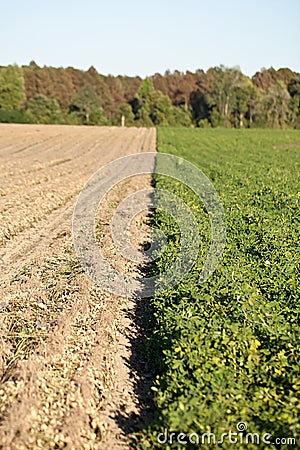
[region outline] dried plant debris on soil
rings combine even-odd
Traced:
[[[139,415],[140,404],[135,391],[135,374],[126,365],[131,356],[130,341],[126,340],[126,333],[139,333],[130,318],[135,305],[108,294],[92,283],[79,264],[72,246],[71,228],[73,208],[77,195],[96,169],[117,158],[136,152],[155,151],[155,130],[90,127],[1,125],[0,154],[1,175],[0,182],[0,254],[2,269],[0,319],[0,448],[14,450],[64,448],[77,449],[130,448],[124,431],[116,419],[122,406],[124,416]],[[149,187],[151,180],[147,177],[134,182],[129,180],[126,188],[112,193],[116,202],[136,189]],[[126,271],[125,262],[120,263],[117,255],[111,253],[111,261]],[[109,220],[109,208],[104,209],[100,219],[105,223]],[[138,246],[139,238],[136,231],[134,236]]]

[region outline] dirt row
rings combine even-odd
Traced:
[[[147,368],[141,360],[143,368],[131,367],[133,355],[132,342],[136,339],[139,331],[133,319],[137,301],[117,298],[92,283],[81,267],[73,250],[71,231],[73,209],[78,194],[88,179],[98,168],[119,157],[138,152],[155,151],[156,138],[154,129],[125,129],[110,127],[86,127],[27,125],[0,125],[0,248],[1,270],[0,331],[0,449],[45,449],[60,448],[81,449],[130,448],[126,433],[147,407],[147,381],[142,395],[137,392],[137,385],[141,386],[141,372],[147,380]],[[102,235],[100,241],[104,242],[106,253],[116,267],[125,267],[127,262],[122,260],[107,239],[110,220],[117,204],[128,195],[137,190],[150,187],[150,176],[133,178],[109,193],[99,211]],[[132,231],[132,240],[138,248],[146,238],[147,230],[143,216],[137,218]]]

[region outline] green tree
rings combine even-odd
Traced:
[[[192,117],[195,123],[198,125],[200,121],[206,120],[210,117],[211,111],[211,100],[210,96],[206,93],[203,93],[198,90],[192,92],[191,94],[190,101],[191,105]]]
[[[91,125],[96,125],[100,126],[109,125],[109,123],[104,113],[104,111],[102,107],[97,107],[99,108],[94,109],[90,112],[89,123]]]
[[[5,67],[0,70],[0,109],[7,110],[17,110],[21,108],[26,99],[25,94],[24,80],[21,68],[16,65],[10,65]]]
[[[124,117],[125,121],[125,126],[132,126],[134,123],[135,117],[133,113],[132,108],[129,104],[125,103],[122,103],[118,108],[114,123],[116,124],[114,125],[119,125],[121,124],[122,116]]]
[[[164,95],[160,90],[155,90],[152,79],[146,78],[142,83],[138,91],[134,107],[137,119],[137,124],[143,126],[152,126],[154,125],[167,126],[174,123],[174,108],[168,95]]]
[[[27,123],[29,122],[29,118],[25,111],[23,109],[19,110],[4,110],[0,109],[0,123]]]
[[[251,98],[254,89],[251,80],[245,76],[241,74],[240,83],[233,88],[232,97],[232,124],[236,127],[243,128],[245,125],[245,118],[246,114],[250,117],[251,102]]]
[[[154,125],[150,117],[151,111],[151,96],[155,91],[153,83],[150,78],[146,78],[141,84],[136,95],[132,104],[132,108],[136,118],[136,126],[143,126],[150,127]]]
[[[288,122],[289,107],[290,95],[286,87],[282,81],[278,81],[270,87],[267,92],[265,105],[267,109],[267,116],[269,124],[273,127],[280,127],[282,128],[286,126]]]
[[[288,90],[291,97],[289,104],[289,116],[291,125],[295,128],[300,128],[300,76],[299,78],[292,79],[288,85]]]
[[[264,115],[263,112],[263,103],[262,99],[263,95],[263,91],[254,86],[252,82],[252,86],[249,89],[249,98],[248,102],[249,108],[247,113],[249,121],[249,127],[252,127],[255,123],[257,118],[261,118],[263,120]]]
[[[173,121],[173,107],[170,99],[167,95],[163,95],[160,91],[154,91],[149,95],[150,114],[150,118],[154,125],[166,126],[170,125]]]
[[[210,98],[211,106],[215,106],[220,116],[220,120],[222,119],[224,123],[224,126],[228,126],[229,122],[230,110],[232,105],[234,94],[234,89],[240,85],[242,77],[242,73],[238,67],[228,68],[222,65],[221,66],[214,68],[212,72],[214,80],[212,85],[212,89],[210,93]],[[219,121],[214,118],[215,121]],[[213,113],[216,114],[216,111]]]
[[[46,124],[57,123],[63,123],[63,118],[59,103],[56,99],[51,99],[45,96],[40,94],[34,98],[29,100],[27,104],[27,115],[30,121],[36,123],[42,123]]]
[[[86,84],[86,85],[82,87],[74,97],[71,105],[70,106],[70,112],[77,112],[79,116],[83,118],[84,123],[89,124],[90,118],[91,113],[95,113],[95,111],[99,111],[100,108],[102,108],[101,101],[97,95],[94,88],[90,84]]]
[[[173,107],[172,114],[172,122],[169,124],[173,126],[187,127],[191,127],[192,125],[192,121],[191,114],[185,107]]]
[[[153,83],[153,82],[150,78],[146,78],[142,83],[138,91],[137,96],[141,103],[147,103],[155,90]]]
[[[136,125],[139,126],[148,127],[152,127],[153,125],[153,123],[150,117],[150,106],[147,104],[143,104],[139,109],[137,114],[137,118]]]

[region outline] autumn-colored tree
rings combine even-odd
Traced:
[[[128,125],[133,124],[138,126],[169,125],[191,126],[191,119],[194,126],[212,126],[257,127],[270,126],[277,127],[288,126],[300,129],[300,119],[298,86],[300,75],[287,68],[276,69],[262,69],[253,76],[251,80],[243,75],[238,67],[229,68],[222,66],[211,68],[206,71],[199,69],[195,72],[167,71],[163,75],[158,73],[143,80],[139,77],[100,75],[92,65],[86,72],[70,67],[64,68],[40,67],[33,61],[27,66],[11,66],[0,68],[0,121],[15,121],[26,122],[29,116],[31,121],[49,120],[49,109],[55,109],[56,101],[61,111],[60,115],[66,123],[79,124],[121,124],[122,114]],[[31,110],[46,110],[48,114],[27,114],[25,108],[29,103]],[[61,120],[55,115],[50,115],[54,121]],[[51,106],[48,100],[53,100]]]
[[[256,72],[252,79],[254,86],[260,89],[267,91],[276,81],[276,71],[272,66],[270,69],[262,68],[260,72]]]

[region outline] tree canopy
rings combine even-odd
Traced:
[[[91,125],[121,125],[123,115],[126,126],[186,126],[213,127],[220,126],[241,128],[246,127],[300,128],[300,74],[285,68],[277,70],[273,68],[262,69],[251,78],[244,75],[238,67],[230,67],[220,66],[211,68],[206,71],[200,69],[195,72],[166,71],[163,75],[157,73],[143,80],[139,77],[100,75],[92,65],[86,72],[70,67],[66,68],[40,67],[32,60],[29,65],[20,67],[13,65],[0,68],[0,121],[12,121],[46,123],[69,123]]]
[[[21,108],[26,99],[25,92],[24,79],[22,70],[16,65],[10,65],[5,67],[0,70],[0,108],[4,110],[17,110]]]

